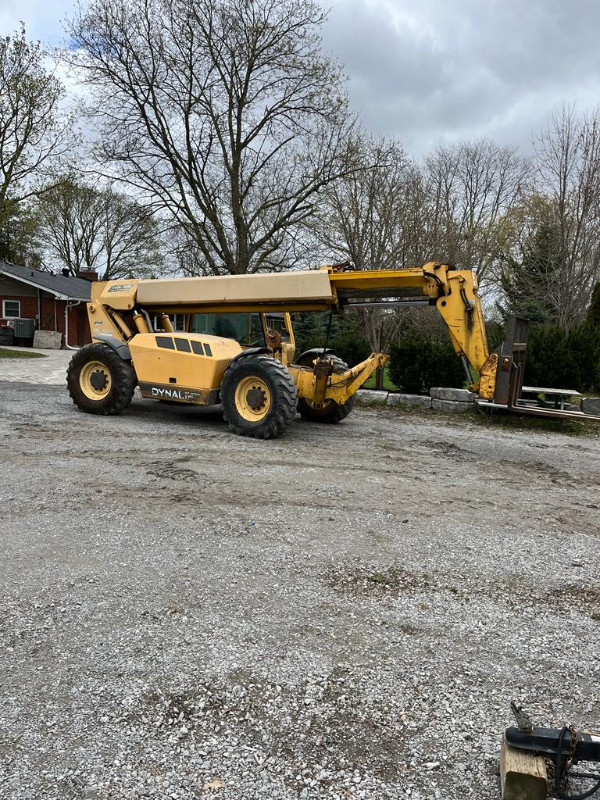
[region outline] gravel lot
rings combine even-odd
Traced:
[[[0,383],[0,410],[2,541],[0,619],[0,782],[2,798],[217,798],[221,800],[320,798],[486,800],[499,797],[498,759],[501,731],[510,723],[509,701],[519,699],[541,724],[600,727],[600,439],[551,432],[521,431],[439,416],[363,409],[333,428],[298,421],[283,439],[267,443],[231,436],[217,412],[137,401],[119,418],[98,418],[77,412],[62,387]]]

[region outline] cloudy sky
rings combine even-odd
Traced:
[[[597,43],[600,30],[600,2],[596,0],[328,0],[332,10],[324,32],[325,48],[345,65],[351,98],[366,127],[376,133],[399,137],[410,153],[422,154],[438,143],[487,136],[503,143],[513,143],[528,153],[533,135],[563,103],[574,104],[582,113],[600,103],[600,50]],[[64,38],[62,20],[73,11],[77,0],[0,0],[0,33],[9,33],[23,20],[30,36],[56,46]]]

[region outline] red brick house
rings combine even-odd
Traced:
[[[87,272],[76,278],[65,274],[48,272],[17,265],[0,262],[0,325],[8,324],[14,326],[16,320],[34,320],[35,330],[57,331],[63,334],[63,346],[79,346],[91,342],[86,306],[91,294],[91,281],[97,280],[97,273]]]

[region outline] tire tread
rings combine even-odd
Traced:
[[[238,359],[228,366],[223,379],[221,390],[224,418],[230,430],[239,435],[262,439],[271,439],[280,436],[296,416],[298,401],[296,387],[290,373],[284,365],[276,359],[266,355],[261,354]],[[274,395],[278,399],[274,401],[273,413],[259,425],[246,425],[238,421],[233,400],[237,374],[250,363],[255,363],[268,372],[274,385]]]
[[[130,362],[124,360],[108,345],[101,343],[92,343],[81,348],[73,355],[67,370],[67,384],[69,393],[74,404],[83,412],[99,415],[114,415],[119,413],[131,403],[137,381],[135,372]],[[110,370],[113,387],[108,397],[100,401],[92,401],[83,394],[79,385],[79,374],[82,367],[91,360],[102,361]]]

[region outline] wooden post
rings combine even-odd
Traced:
[[[501,747],[500,762],[500,769],[502,800],[547,800],[547,774],[545,762],[543,758],[532,753],[512,747],[503,738]]]

